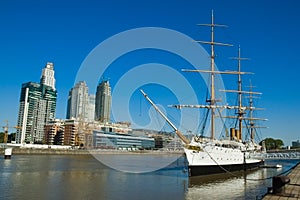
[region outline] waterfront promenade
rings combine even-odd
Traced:
[[[288,175],[288,176],[290,179],[290,183],[287,184],[283,187],[285,187],[282,193],[278,194],[268,194],[262,199],[265,200],[289,200],[300,199],[300,163],[298,163],[298,164]]]

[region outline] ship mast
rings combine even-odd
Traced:
[[[255,126],[255,121],[258,120],[265,121],[268,119],[260,118],[254,118],[253,113],[254,110],[264,110],[261,108],[255,108],[253,105],[253,98],[258,98],[257,96],[253,96],[254,92],[252,91],[254,86],[252,84],[251,79],[250,81],[249,92],[249,96],[246,98],[249,98],[249,109],[248,107],[249,112],[249,116],[248,121],[249,119],[250,133],[250,138],[253,143],[254,141],[255,133],[255,129],[258,128],[269,128],[265,126]]]
[[[244,117],[245,112],[244,112],[242,100],[242,93],[243,95],[242,86],[241,69],[241,61],[244,60],[248,60],[248,58],[241,58],[241,49],[239,45],[238,52],[238,57],[231,58],[238,61],[238,70],[237,68],[238,76],[238,91],[237,89],[238,97],[238,112],[236,113],[238,116],[238,128],[241,138],[242,136],[242,124]],[[250,91],[251,96],[252,95],[252,91]]]
[[[215,139],[215,118],[216,102],[217,102],[215,94],[215,74],[220,74],[220,72],[216,71],[215,70],[215,57],[214,46],[216,45],[227,46],[231,46],[233,45],[216,42],[215,43],[214,34],[214,27],[228,27],[225,25],[216,24],[215,25],[214,20],[213,10],[212,9],[211,18],[211,24],[199,24],[197,25],[211,27],[211,41],[196,41],[199,43],[205,44],[209,44],[211,48],[210,57],[210,69],[209,71],[199,70],[184,70],[182,71],[191,72],[203,72],[210,73],[210,99],[205,100],[211,106],[209,106],[211,113],[211,139]]]
[[[226,116],[223,118],[230,118],[237,119],[238,121],[238,129],[234,131],[238,131],[238,134],[236,135],[238,140],[242,140],[243,127],[242,122],[243,124],[243,120],[249,120],[250,124],[250,127],[254,128],[254,120],[264,120],[266,119],[253,118],[252,114],[253,110],[257,110],[260,108],[254,108],[252,102],[253,94],[257,94],[258,95],[262,93],[257,92],[253,92],[251,87],[251,91],[243,91],[242,84],[242,76],[240,75],[247,74],[252,74],[254,73],[246,72],[241,72],[241,61],[244,60],[250,60],[247,58],[242,58],[241,55],[241,49],[239,45],[238,52],[238,57],[231,58],[238,61],[237,71],[236,73],[238,76],[238,86],[237,90],[222,90],[225,92],[231,92],[236,93],[238,94],[237,115],[238,116]],[[243,105],[243,94],[249,94],[250,101],[250,105],[248,107],[244,106]],[[250,115],[252,115],[248,118],[247,119],[244,115],[246,114],[245,110],[250,110]],[[251,133],[251,137],[252,139],[252,135]]]
[[[238,77],[238,102],[239,110],[238,108],[239,124],[239,130],[242,135],[242,120],[243,120],[242,118],[245,113],[242,109],[242,92],[241,94],[242,88],[242,82],[241,75],[239,72]],[[241,70],[241,60],[242,58],[240,56],[240,46],[238,49],[238,72],[242,71]]]
[[[255,124],[253,120],[252,121],[253,117],[253,109],[250,109],[249,115],[250,121],[249,119],[250,129],[250,137],[252,142],[254,142],[254,126]],[[253,106],[253,97],[252,93],[250,93],[249,98],[249,107],[252,108]],[[250,82],[250,92],[252,92],[252,88],[253,88],[251,81]]]
[[[184,69],[181,71],[188,72],[193,72],[208,73],[210,76],[210,99],[206,100],[207,105],[171,105],[171,106],[179,109],[186,108],[205,108],[211,110],[211,139],[215,139],[215,120],[216,116],[215,115],[216,109],[222,108],[229,109],[234,109],[238,110],[237,112],[238,116],[227,116],[223,117],[225,118],[239,119],[239,128],[240,134],[242,131],[242,121],[245,119],[249,119],[244,117],[245,112],[243,111],[250,109],[254,109],[256,108],[243,106],[242,101],[242,94],[260,94],[262,93],[254,92],[242,91],[242,80],[241,75],[248,74],[254,74],[247,72],[241,72],[241,60],[244,60],[248,58],[241,58],[240,47],[238,50],[238,57],[233,59],[238,60],[238,71],[215,71],[215,56],[214,47],[215,45],[228,46],[234,46],[230,44],[219,43],[221,42],[215,42],[214,35],[214,27],[228,27],[225,25],[214,24],[214,16],[212,10],[211,20],[211,24],[198,24],[201,26],[206,26],[211,27],[211,41],[195,41],[202,44],[208,44],[211,46],[210,59],[210,70],[201,70],[195,69],[197,70]],[[216,105],[217,100],[215,94],[215,74],[227,74],[238,75],[238,86],[237,90],[222,90],[220,91],[238,93],[238,105],[236,106],[220,105]],[[256,118],[252,118],[252,120],[260,120],[262,119]]]
[[[212,10],[211,23],[211,65],[210,67],[212,72],[211,75],[211,99],[209,100],[211,107],[212,105],[211,114],[211,138],[214,139],[215,121],[215,110],[214,106],[216,102],[215,95],[215,78],[214,80],[215,73],[214,75],[215,67],[214,69],[215,63],[214,45],[214,19],[213,12]]]

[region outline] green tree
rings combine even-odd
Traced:
[[[282,148],[284,145],[283,141],[280,139],[276,139],[275,142],[275,148],[278,149]]]
[[[16,135],[16,133],[10,133],[8,136],[8,142],[11,143],[13,141],[15,141]]]
[[[283,141],[280,139],[267,138],[263,140],[265,143],[266,149],[269,150],[279,149],[283,147],[284,145]],[[262,142],[259,143],[262,144]]]
[[[3,143],[4,141],[4,133],[2,132],[0,132],[0,143]]]
[[[15,141],[15,137],[16,133],[10,133],[12,134],[8,134],[8,141],[6,142],[11,143],[11,141]],[[3,143],[4,141],[4,133],[2,132],[0,132],[0,143]]]

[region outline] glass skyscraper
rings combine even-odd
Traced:
[[[42,72],[41,78],[39,83],[30,82],[22,84],[21,92],[20,97],[20,103],[18,117],[18,126],[22,128],[17,130],[16,139],[16,143],[42,143],[44,139],[44,127],[46,123],[55,119],[56,104],[57,92],[55,88],[55,84],[53,63],[47,63],[45,67]]]
[[[95,105],[95,120],[99,121],[103,123],[107,123],[110,122],[111,101],[111,88],[109,82],[109,81],[105,80],[107,81],[102,81],[97,87]]]

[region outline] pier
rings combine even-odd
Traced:
[[[281,192],[271,193],[267,194],[263,199],[264,200],[287,200],[300,199],[300,163],[296,164],[298,165],[286,176],[289,178],[289,182],[284,185]],[[274,192],[274,187],[273,190]]]

